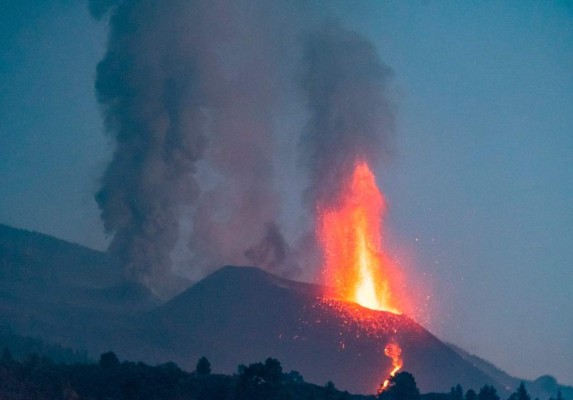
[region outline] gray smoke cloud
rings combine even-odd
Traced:
[[[389,143],[394,131],[394,119],[391,105],[385,96],[387,82],[392,73],[389,67],[381,61],[376,49],[372,43],[357,33],[345,29],[336,22],[328,22],[323,28],[308,35],[304,43],[303,54],[303,70],[300,81],[310,114],[309,122],[301,137],[302,160],[310,177],[310,183],[305,194],[307,204],[314,213],[318,201],[324,204],[335,201],[339,192],[352,173],[356,160],[364,160],[374,169],[382,158],[388,154]]]
[[[311,2],[299,1],[287,2],[216,0],[89,0],[90,11],[96,19],[108,18],[110,28],[106,54],[97,67],[96,92],[115,151],[101,179],[101,186],[95,197],[99,207],[106,232],[113,235],[109,250],[119,257],[124,266],[127,279],[142,283],[159,295],[169,295],[169,280],[173,270],[174,252],[180,252],[178,273],[196,278],[225,264],[253,264],[284,276],[294,277],[301,271],[299,260],[309,243],[293,249],[281,232],[281,199],[276,188],[285,183],[276,181],[276,157],[280,150],[276,132],[296,138],[300,133],[276,129],[277,121],[296,86],[297,72],[303,64],[302,87],[306,96],[310,119],[301,141],[303,157],[311,182],[306,195],[311,204],[334,193],[358,156],[374,165],[392,125],[391,112],[382,94],[389,69],[381,63],[373,46],[363,38],[332,23],[315,30],[325,11]]]
[[[298,256],[286,241],[282,234],[278,225],[274,223],[268,223],[266,226],[266,233],[262,240],[256,245],[245,251],[245,255],[253,264],[262,266],[268,270],[274,271],[287,278],[292,278],[298,276],[301,272],[298,262]]]
[[[207,144],[203,107],[208,106],[210,94],[203,82],[213,77],[204,45],[192,42],[202,40],[177,14],[187,10],[159,7],[157,2],[127,1],[114,5],[107,2],[92,2],[92,9],[99,17],[106,11],[112,11],[109,42],[106,55],[97,68],[96,91],[105,116],[106,127],[115,140],[115,153],[102,178],[102,185],[96,196],[106,231],[114,234],[110,249],[124,263],[126,276],[147,286],[161,294],[164,278],[170,271],[170,252],[178,237],[178,215],[182,206],[193,203],[201,192],[194,176],[197,161],[203,157]]]
[[[96,91],[105,116],[106,128],[114,140],[115,152],[101,180],[101,187],[96,196],[106,231],[113,236],[109,250],[117,255],[124,265],[127,278],[144,284],[160,295],[168,290],[166,282],[172,267],[171,254],[178,241],[189,240],[189,262],[206,271],[227,263],[244,263],[251,261],[276,272],[289,273],[293,264],[286,242],[281,236],[276,220],[280,210],[279,200],[273,190],[273,113],[281,81],[278,52],[269,39],[268,31],[274,22],[268,18],[281,13],[271,13],[263,1],[246,3],[227,0],[190,1],[180,0],[127,0],[121,1],[93,0],[88,4],[95,19],[109,16],[110,29],[107,52],[97,68]],[[259,251],[263,247],[281,246],[279,250]],[[190,232],[188,237],[182,237],[182,232]]]
[[[238,7],[233,10],[233,18],[238,26],[233,33],[233,40],[225,46],[223,56],[225,83],[214,102],[210,123],[213,136],[206,160],[210,169],[217,175],[224,178],[218,184],[204,192],[197,206],[193,221],[194,229],[189,242],[193,252],[205,265],[218,266],[225,262],[254,264],[276,273],[291,274],[292,256],[277,259],[268,253],[265,257],[254,249],[271,245],[282,246],[275,252],[282,252],[287,245],[281,233],[277,220],[280,213],[280,200],[274,190],[274,156],[277,151],[274,135],[274,114],[279,109],[281,92],[285,82],[279,60],[283,60],[284,47],[277,47],[279,32],[272,24],[277,21],[277,9],[263,2],[250,1],[248,7]],[[273,237],[280,236],[281,240],[269,241],[269,226],[273,227]]]

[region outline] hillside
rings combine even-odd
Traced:
[[[460,356],[473,365],[483,371],[509,390],[517,387],[522,382],[524,382],[530,395],[534,398],[546,399],[547,398],[556,398],[558,391],[561,391],[562,396],[567,399],[573,398],[573,387],[561,385],[553,377],[546,375],[533,380],[525,380],[510,375],[489,362],[475,355],[471,354],[459,347],[452,344],[448,344],[453,350],[457,352]]]
[[[144,287],[124,281],[117,261],[107,254],[45,235],[0,225],[0,324],[11,327],[18,333],[41,338],[56,344],[66,344],[74,348],[89,349],[92,340],[107,335],[111,326],[117,327],[118,321],[136,312],[153,308],[159,303]]]
[[[285,280],[251,267],[226,267],[209,276],[178,296],[144,316],[134,329],[118,338],[125,344],[129,337],[138,337],[133,346],[124,347],[127,358],[141,358],[156,362],[172,360],[186,368],[201,355],[207,356],[218,371],[231,372],[237,364],[249,362],[271,356],[280,359],[285,368],[298,370],[311,382],[319,384],[331,380],[340,388],[356,393],[373,393],[391,369],[391,360],[384,355],[384,347],[391,341],[397,341],[403,349],[404,369],[414,374],[422,391],[447,391],[455,384],[478,388],[485,384],[497,384],[494,380],[470,364],[407,316],[369,310],[362,310],[369,320],[367,324],[352,319],[351,310],[358,305],[321,301],[321,290],[319,286]]]
[[[116,261],[104,253],[58,239],[48,235],[14,228],[0,224],[0,284],[4,286],[14,284],[34,285],[44,289],[47,285],[65,287],[82,287],[94,289],[112,286],[121,282],[121,269]]]

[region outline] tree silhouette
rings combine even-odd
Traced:
[[[478,396],[476,392],[472,389],[470,389],[466,392],[465,396],[465,400],[478,400]]]
[[[464,400],[463,388],[459,384],[454,387],[451,388],[450,393],[450,399],[453,400]]]
[[[291,383],[300,383],[304,382],[304,379],[300,372],[294,370],[287,373],[283,374],[283,381],[285,381]]]
[[[400,372],[390,379],[388,387],[379,395],[379,400],[420,400],[420,394],[413,375],[407,372]]]
[[[279,361],[273,358],[268,358],[264,364],[259,362],[248,366],[243,365],[239,366],[239,378],[237,384],[235,396],[236,400],[266,400],[283,399],[285,395],[282,382],[283,378],[282,367]]]
[[[277,359],[272,358],[268,358],[265,362],[266,380],[270,383],[274,385],[280,385],[282,381],[282,367],[280,363]]]
[[[207,358],[204,356],[198,360],[196,367],[196,374],[199,375],[207,375],[211,374],[211,365]]]
[[[521,382],[519,386],[515,392],[510,395],[509,400],[531,400],[531,398],[527,392],[525,388],[524,382]]]
[[[334,400],[337,392],[336,388],[333,382],[332,381],[328,381],[325,386],[325,395],[324,393],[325,400]]]
[[[111,368],[119,366],[120,364],[119,360],[115,353],[110,351],[105,353],[101,354],[99,362],[100,367],[105,368]]]
[[[478,400],[500,400],[500,399],[495,388],[494,387],[489,385],[484,385],[480,390],[478,394]]]

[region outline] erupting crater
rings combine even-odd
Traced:
[[[327,296],[358,304],[371,309],[392,312],[396,314],[401,314],[398,302],[391,290],[392,279],[391,272],[392,268],[390,259],[382,250],[382,242],[381,225],[386,206],[384,198],[377,186],[374,175],[365,161],[358,161],[350,180],[340,192],[334,206],[318,204],[317,236],[322,249],[323,260],[322,276],[324,285],[329,288]]]
[[[400,303],[392,289],[397,271],[393,268],[390,258],[383,252],[382,221],[386,208],[386,202],[376,183],[375,176],[365,161],[361,160],[355,163],[353,174],[339,192],[337,200],[319,203],[316,227],[318,240],[322,250],[323,264],[321,272],[323,283],[328,289],[324,297],[357,304],[369,309],[401,314]],[[392,359],[391,378],[402,366],[401,349],[397,342],[393,341],[385,346],[384,354]],[[356,321],[369,324],[362,314],[366,314],[366,310],[360,307],[353,307]],[[380,385],[379,393],[389,385],[389,378]]]

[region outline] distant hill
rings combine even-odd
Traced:
[[[104,253],[46,235],[15,228],[0,224],[0,282],[2,286],[21,283],[27,285],[36,285],[41,290],[48,286],[81,287],[94,289],[112,286],[122,282],[121,269],[116,261]]]
[[[149,295],[144,287],[123,280],[121,265],[117,259],[104,252],[98,251],[46,235],[0,224],[0,290],[6,295],[25,293],[27,298],[32,298],[39,301],[61,301],[65,298],[73,298],[76,304],[78,300],[77,296],[83,297],[95,307],[102,300],[114,301],[116,296],[123,296],[134,301],[138,291],[140,296],[145,292]],[[192,285],[190,281],[173,275],[169,284],[175,294]]]
[[[559,389],[564,399],[573,399],[573,387],[558,384],[555,378],[547,375],[540,377],[533,381],[518,378],[510,375],[489,362],[475,355],[471,354],[455,345],[448,343],[448,345],[462,357],[473,365],[492,377],[509,391],[514,391],[522,381],[524,383],[528,392],[532,398],[547,399],[552,397],[556,399]]]
[[[160,303],[144,287],[123,280],[120,266],[116,260],[104,253],[38,233],[13,228],[0,224],[0,324],[11,327],[19,333],[35,337],[40,336],[52,343],[67,344],[71,347],[89,349],[92,342],[108,334],[111,325],[116,328],[122,320],[136,312],[151,309]]]

